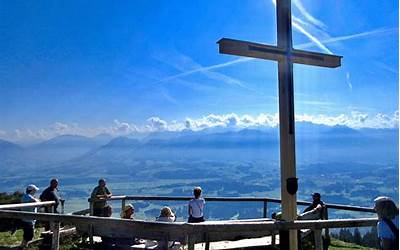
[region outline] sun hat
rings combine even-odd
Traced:
[[[26,189],[28,191],[37,191],[40,189],[36,186],[37,185],[31,184],[27,186]]]
[[[160,217],[173,217],[175,216],[171,209],[172,208],[167,207],[163,207],[160,212]]]
[[[124,205],[123,212],[129,211],[127,210],[132,209],[134,210],[134,206],[130,204],[129,204],[125,206]]]

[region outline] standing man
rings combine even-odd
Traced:
[[[91,195],[91,199],[95,200],[96,201],[92,201],[93,205],[93,216],[98,216],[102,217],[103,215],[104,208],[107,204],[106,200],[112,196],[112,194],[106,186],[106,182],[105,179],[100,179],[98,182],[98,186],[94,188]]]
[[[58,194],[58,185],[59,183],[57,179],[51,179],[50,184],[50,186],[45,189],[40,196],[40,200],[43,201],[54,201],[56,202],[54,206],[54,213],[59,213],[59,211],[57,209],[59,204],[61,200],[59,195]],[[45,211],[46,213],[50,213],[52,212],[50,207],[45,207]]]
[[[322,219],[323,211],[323,210],[325,206],[324,202],[322,202],[320,193],[313,193],[312,195],[313,203],[306,208],[303,212],[303,213],[298,216],[298,219],[301,220],[315,220]]]

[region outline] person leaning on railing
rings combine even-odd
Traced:
[[[91,194],[92,201],[93,205],[93,216],[104,216],[103,214],[103,210],[107,203],[106,200],[112,196],[112,194],[106,186],[106,182],[105,179],[100,179],[98,182],[98,186],[94,188],[94,189]]]

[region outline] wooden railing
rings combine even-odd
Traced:
[[[229,202],[263,202],[263,213],[262,217],[267,219],[268,209],[268,203],[281,203],[280,199],[271,198],[255,197],[203,197],[206,201]],[[113,201],[117,200],[121,200],[121,207],[123,208],[128,200],[136,200],[161,201],[189,201],[193,197],[173,196],[142,196],[124,195],[122,196],[113,196],[107,200]],[[326,203],[326,208],[336,209],[350,211],[362,212],[375,213],[374,208],[365,207],[344,205],[338,204]],[[94,199],[89,198],[88,201],[91,214],[93,214],[93,203]],[[313,203],[306,201],[297,201],[297,205],[309,205]]]
[[[54,205],[56,205],[56,201],[45,201],[43,202],[32,202],[28,203],[8,204],[0,205],[0,213],[4,211],[12,211],[15,213],[23,213],[25,212],[21,212],[13,211],[14,210],[18,210],[22,208],[39,207],[52,207],[53,213],[54,211]],[[50,230],[53,232],[52,237],[52,248],[50,249],[54,250],[59,249],[59,237],[60,223],[50,222]],[[16,219],[28,219],[30,218],[26,218],[22,217]],[[14,218],[12,217],[2,217],[5,218]],[[29,214],[33,214],[29,212],[28,212]],[[43,220],[46,221],[48,220]]]
[[[194,249],[194,244],[202,242],[206,242],[206,248],[209,248],[210,242],[262,237],[268,235],[272,236],[272,244],[276,243],[274,237],[279,230],[295,230],[307,228],[314,230],[316,249],[322,249],[321,231],[323,228],[364,227],[375,226],[377,222],[377,218],[329,220],[284,222],[265,219],[226,221],[208,221],[203,223],[193,224],[181,222],[172,223],[137,221],[128,220],[113,218],[107,218],[88,216],[70,215],[66,215],[43,213],[36,213],[8,210],[5,209],[17,209],[25,207],[33,207],[54,205],[55,201],[45,202],[0,205],[0,218],[29,219],[34,219],[50,222],[52,234],[52,249],[59,249],[59,241],[60,223],[71,224],[84,231],[89,235],[95,235],[111,237],[132,237],[162,241],[176,241],[184,244],[188,244],[189,249]],[[280,203],[280,199],[266,198],[244,197],[205,197],[206,201],[231,202],[263,202],[263,217],[267,217],[267,202]],[[126,201],[131,200],[176,201],[188,201],[192,197],[150,196],[113,196],[106,200],[121,200],[121,206],[125,205]],[[375,211],[371,208],[333,204],[326,204],[327,208],[331,208],[351,211],[366,212],[371,213]],[[308,205],[312,203],[303,201],[298,201],[298,205]],[[94,200],[89,199],[89,203],[93,204]],[[89,211],[92,211],[93,207],[91,204]]]
[[[316,249],[322,249],[321,232],[322,228],[364,227],[376,226],[377,218],[347,219],[308,221],[294,221],[292,222],[260,220],[253,221],[249,220],[241,221],[210,221],[202,223],[188,223],[178,222],[174,223],[156,222],[150,222],[112,218],[108,218],[88,216],[36,213],[7,210],[0,210],[0,218],[29,219],[34,219],[44,221],[49,221],[53,226],[53,236],[52,249],[59,250],[59,227],[60,223],[70,224],[97,235],[117,238],[120,237],[132,237],[162,241],[176,241],[189,246],[188,250],[193,250],[196,243],[205,242],[207,250],[211,242],[263,237],[267,235],[273,235],[280,230],[296,230],[308,228],[314,230],[316,238]]]
[[[46,201],[42,202],[36,202],[24,203],[12,204],[8,204],[0,205],[0,210],[9,209],[18,209],[32,207],[46,207],[53,206],[57,203],[54,201]]]
[[[204,197],[205,201],[226,202],[259,202],[263,204],[263,212],[262,217],[267,219],[268,211],[268,203],[281,203],[280,199],[264,197]],[[154,201],[189,201],[193,197],[173,196],[142,196],[125,195],[121,196],[113,196],[107,199],[113,201],[121,200],[121,210],[125,205],[127,201],[141,200]],[[350,211],[360,212],[375,213],[373,208],[366,207],[343,205],[339,204],[325,203],[324,219],[329,219],[329,209],[336,209]],[[93,205],[94,199],[88,198],[89,205],[89,209],[90,215],[93,215]],[[313,203],[306,201],[297,201],[297,205],[309,205]],[[329,240],[329,228],[325,228],[325,238]],[[315,238],[321,239],[317,234]]]

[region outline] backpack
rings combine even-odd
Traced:
[[[391,249],[396,250],[400,249],[399,248],[399,231],[398,229],[391,220],[384,218],[383,221],[388,225],[395,237],[392,241],[391,245]]]

